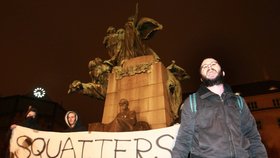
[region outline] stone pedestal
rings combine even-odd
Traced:
[[[169,126],[172,121],[170,108],[170,104],[167,90],[167,70],[161,62],[156,62],[153,55],[149,55],[147,56],[143,56],[131,59],[126,61],[121,69],[122,69],[122,74],[118,70],[114,70],[109,76],[108,81],[108,85],[104,109],[102,123],[110,123],[116,116],[120,111],[118,103],[119,103],[120,99],[125,98],[129,101],[129,106],[130,110],[135,110],[137,114],[137,121],[145,121],[149,123],[152,129],[160,128]],[[132,72],[137,72],[134,74],[128,74]]]

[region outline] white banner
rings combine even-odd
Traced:
[[[178,124],[170,127],[152,130],[129,132],[86,132],[54,132],[38,131],[19,126],[14,129],[10,142],[10,151],[15,157],[22,158],[171,158],[171,150],[174,145],[179,126]]]

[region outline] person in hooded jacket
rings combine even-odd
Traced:
[[[78,114],[74,111],[68,111],[65,116],[65,121],[67,125],[67,130],[66,128],[65,132],[70,132],[85,131],[87,130],[85,126],[84,126],[80,123]]]

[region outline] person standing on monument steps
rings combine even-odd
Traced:
[[[192,158],[267,158],[267,152],[261,140],[261,138],[257,128],[255,120],[247,106],[245,101],[241,97],[234,94],[229,85],[225,84],[223,80],[225,74],[217,60],[210,58],[203,59],[200,69],[200,74],[202,83],[199,89],[185,100],[181,108],[181,123],[176,140],[174,148],[172,150],[172,158],[187,158],[188,154]]]

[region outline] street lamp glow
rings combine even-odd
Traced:
[[[46,92],[43,88],[39,87],[37,88],[35,88],[33,92],[34,96],[38,98],[43,98],[45,96]]]

